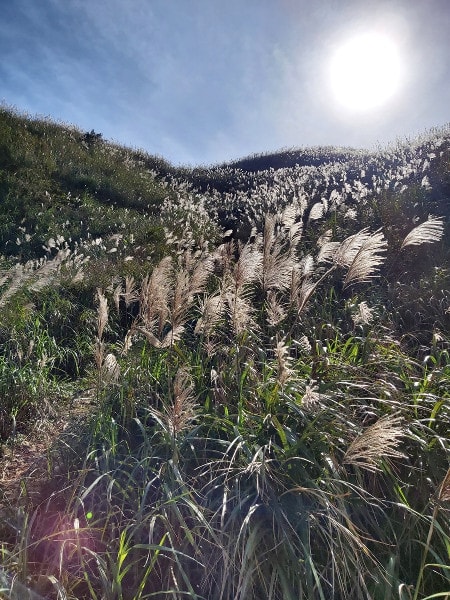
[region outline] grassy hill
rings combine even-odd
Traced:
[[[228,164],[190,169],[172,166],[164,159],[104,141],[100,134],[28,117],[5,108],[0,110],[0,436],[2,474],[0,481],[0,596],[7,598],[104,599],[185,598],[216,600],[305,599],[415,600],[449,595],[450,397],[450,129],[441,127],[414,140],[369,152],[344,148],[295,149],[249,157]]]

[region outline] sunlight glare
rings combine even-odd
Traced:
[[[396,44],[387,36],[377,33],[363,33],[351,38],[338,47],[331,59],[329,76],[332,90],[336,101],[344,108],[355,111],[366,111],[383,105],[394,96],[400,86],[402,72],[400,57]]]

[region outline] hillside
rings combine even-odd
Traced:
[[[420,599],[449,595],[450,407],[450,128],[443,127],[414,140],[369,152],[345,148],[294,149],[248,157],[228,164],[193,168],[174,167],[162,158],[105,141],[100,134],[29,117],[4,108],[0,110],[0,457],[0,531],[3,539],[0,593],[6,598],[59,598],[132,600],[169,597],[216,600],[302,599]]]

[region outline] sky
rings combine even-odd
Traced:
[[[21,112],[77,126],[84,131],[94,130],[108,140],[164,157],[175,165],[210,165],[280,149],[330,145],[372,148],[401,139],[407,139],[450,122],[450,0],[0,0],[0,102]],[[352,35],[375,31],[395,46],[400,69],[395,73],[396,87],[386,102],[366,110],[340,104],[332,84],[333,57]],[[346,74],[358,83],[364,69],[364,61]]]

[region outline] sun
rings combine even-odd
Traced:
[[[329,78],[332,92],[335,99],[341,107],[353,111],[367,111],[383,106],[396,94],[400,87],[402,74],[402,67],[398,48],[392,39],[380,33],[369,32],[356,35],[338,46],[331,58],[329,66]]]

